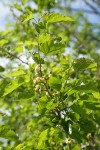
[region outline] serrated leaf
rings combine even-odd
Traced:
[[[49,101],[51,102],[48,102],[46,106],[47,110],[51,110],[55,108],[56,106],[55,102],[54,104],[53,101]]]
[[[23,48],[20,44],[19,46],[16,46],[14,50],[14,52],[23,52]]]
[[[23,67],[21,67],[17,69],[7,74],[6,73],[6,77],[10,77],[13,76],[11,77],[16,76],[20,76],[26,74],[24,70],[23,71]]]
[[[44,43],[50,41],[50,34],[44,33],[40,35],[38,39],[39,44],[40,43]]]
[[[75,85],[77,86],[73,87],[74,90],[81,91],[89,93],[96,92],[98,92],[98,90],[96,86],[93,82],[90,82],[86,84]]]
[[[24,20],[23,22],[26,22],[33,19],[34,17],[33,13],[30,13]]]
[[[38,148],[42,148],[43,144],[43,142],[47,139],[48,129],[47,129],[43,131],[42,131],[40,135],[39,136]]]
[[[40,51],[44,53],[46,56],[48,54],[49,48],[50,50],[49,43],[47,42],[43,43],[42,43],[40,47]]]
[[[52,54],[56,54],[62,51],[63,48],[65,48],[65,45],[61,43],[56,43],[52,44],[51,42],[50,47],[50,52],[49,50],[48,55]]]
[[[8,84],[8,85],[5,89],[3,96],[6,96],[7,95],[19,87],[25,83],[24,79],[22,78],[17,78],[19,79],[12,80],[10,84]]]
[[[13,149],[15,150],[25,150],[26,146],[25,147],[25,143],[22,143],[20,144]]]
[[[83,70],[87,68],[92,68],[97,67],[97,63],[96,63],[93,61],[89,59],[81,58],[79,59],[77,59],[75,63],[74,61],[73,68],[74,66],[75,70]]]
[[[43,97],[39,98],[39,100],[42,104],[42,102],[45,103],[48,101],[47,97],[45,96],[41,96]]]
[[[15,140],[13,139],[17,140],[18,138],[13,130],[9,130],[6,134],[6,136],[5,137],[10,140]]]
[[[1,125],[0,128],[0,137],[5,138],[11,140],[18,140],[18,138],[14,131],[10,129],[5,126]]]
[[[49,55],[56,54],[62,51],[62,49],[66,46],[64,44],[60,43],[54,43],[51,41],[52,42],[48,42],[42,43],[40,47],[40,51],[42,51],[45,55]]]
[[[7,30],[3,32],[3,36],[5,36],[10,33],[11,33],[11,30]]]
[[[49,14],[44,14],[43,17],[44,21],[46,21],[48,23],[52,23],[66,21],[75,21],[71,18],[63,15],[64,14],[55,13],[51,13]]]
[[[34,61],[38,64],[41,64],[39,63],[44,64],[44,59],[40,58],[38,53],[33,53],[32,57]]]
[[[85,105],[88,109],[93,110],[100,110],[100,103],[98,102],[93,101],[89,102],[90,101],[84,101],[84,107]]]
[[[49,84],[50,88],[55,89],[60,89],[61,87],[61,82],[60,78],[56,77],[50,77],[48,83],[49,81]]]
[[[35,28],[38,33],[39,33],[44,30],[46,29],[46,24],[43,20],[43,22],[41,22],[37,24],[35,24]]]

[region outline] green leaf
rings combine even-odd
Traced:
[[[44,59],[40,58],[38,53],[33,53],[32,57],[34,61],[38,64],[41,64],[39,63],[44,64]]]
[[[33,93],[29,93],[31,92],[27,90],[28,91],[24,91],[18,94],[17,101],[19,100],[20,101],[27,101],[33,98],[34,94],[33,96]]]
[[[49,55],[54,54],[56,54],[62,51],[63,48],[64,50],[65,46],[65,45],[61,43],[56,43],[52,44],[51,42],[50,47],[50,51],[48,53]]]
[[[81,58],[79,59],[78,59],[74,62],[73,66],[75,69],[76,70],[83,70],[87,68],[92,68],[97,67],[97,63],[96,63],[93,61],[89,59]]]
[[[47,96],[41,96],[43,97],[39,98],[39,102],[43,103],[47,103],[48,99],[47,100]]]
[[[0,128],[0,137],[5,138],[11,140],[18,140],[18,137],[13,130],[10,129],[3,125],[1,125]]]
[[[8,85],[5,89],[3,96],[6,96],[7,95],[19,87],[25,83],[24,79],[22,78],[17,78],[19,79],[12,80],[10,84],[8,84]]]
[[[66,46],[64,44],[60,43],[55,43],[51,41],[52,42],[48,42],[42,43],[40,47],[40,51],[41,51],[46,55],[51,55],[56,54],[62,51],[62,49]]]
[[[20,144],[13,149],[15,150],[26,150],[27,149],[25,143],[24,142]]]
[[[1,66],[0,67],[0,72],[4,72],[5,70],[5,68]]]
[[[28,1],[29,0],[22,0],[22,4],[25,5]]]
[[[38,24],[35,24],[35,28],[38,33],[40,33],[46,29],[46,24],[43,20],[43,22],[39,22]]]
[[[13,139],[17,140],[18,138],[13,130],[10,129],[7,133],[6,131],[5,137],[10,140],[15,140]]]
[[[46,106],[47,110],[53,110],[56,106],[56,105],[53,101],[52,99],[52,101],[48,102]]]
[[[33,46],[31,47],[36,46],[39,44],[35,41],[33,41],[30,39],[31,40],[26,40],[25,43],[26,46]]]
[[[98,102],[93,101],[89,102],[90,101],[84,101],[84,106],[87,106],[85,107],[91,110],[100,110],[100,103]]]
[[[100,99],[100,92],[94,92],[92,93],[93,95],[96,99]]]
[[[80,150],[80,148],[77,144],[74,148],[73,146],[73,150]]]
[[[3,32],[3,36],[5,36],[9,34],[10,32],[11,34],[11,30],[6,30]]]
[[[7,44],[8,42],[9,41],[5,39],[1,39],[3,40],[0,40],[0,46],[3,46]]]
[[[22,65],[21,67],[7,74],[6,73],[6,77],[10,77],[13,76],[11,77],[16,76],[20,76],[26,74],[25,71],[24,72]]]
[[[42,148],[42,147],[44,143],[43,142],[47,139],[48,129],[47,129],[43,131],[42,131],[40,135],[39,136],[38,148]]]
[[[61,79],[57,77],[52,77],[52,75],[49,79],[49,85],[51,89],[60,89],[61,87]]]
[[[50,34],[44,33],[42,34],[38,37],[38,42],[40,43],[44,43],[50,41]]]
[[[44,14],[43,17],[44,21],[46,21],[48,23],[52,23],[66,21],[75,21],[71,18],[63,15],[64,14],[55,13],[51,13],[49,14]]]
[[[40,51],[44,53],[46,55],[47,55],[50,49],[49,43],[47,42],[43,43],[42,43],[40,47]]]
[[[33,19],[34,17],[33,13],[30,13],[24,20],[23,22],[26,22]]]
[[[90,83],[83,84],[81,83],[80,85],[76,85],[76,86],[72,88],[77,91],[81,91],[85,92],[90,93],[98,92],[98,90],[96,86],[93,82],[88,82]]]
[[[15,5],[14,3],[14,7],[20,11],[22,11],[21,5],[20,5],[16,3]]]

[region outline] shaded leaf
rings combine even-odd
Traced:
[[[52,77],[52,75],[49,79],[49,84],[50,88],[55,89],[60,89],[61,87],[61,82],[60,78],[56,77]]]
[[[74,65],[75,70],[83,70],[87,68],[92,68],[97,67],[97,63],[96,63],[93,61],[89,59],[81,58],[79,59],[78,59],[74,62],[73,67]]]
[[[1,66],[0,67],[0,72],[4,72],[5,70],[5,68]]]
[[[49,55],[56,54],[62,51],[62,49],[66,46],[64,44],[60,43],[55,43],[51,41],[52,42],[46,42],[41,44],[40,49],[45,55]]]

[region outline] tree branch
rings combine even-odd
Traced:
[[[83,1],[92,9],[94,13],[99,15],[100,17],[100,12],[96,9],[98,8],[96,8],[86,0]]]
[[[26,62],[21,59],[19,59],[21,58],[12,53],[4,50],[1,46],[0,49],[1,49],[3,53],[4,51],[7,55],[8,54],[13,57],[17,59],[23,63],[29,65],[28,62]]]
[[[7,52],[8,54],[14,57],[23,63],[29,65],[28,62],[26,62],[24,61],[14,54],[10,52]]]

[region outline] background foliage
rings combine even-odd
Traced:
[[[59,150],[100,150],[100,101],[100,54],[99,49],[100,35],[99,37],[100,29],[99,21],[94,19],[100,16],[100,10],[99,12],[100,5],[99,1],[93,1],[83,0],[81,5],[85,4],[86,8],[77,8],[73,7],[77,0],[47,0],[22,0],[20,1],[12,1],[9,4],[13,19],[13,24],[8,23],[6,30],[0,33],[0,59],[4,61],[4,66],[0,65],[0,143],[1,150],[32,150],[36,149]],[[6,60],[9,64],[5,65]]]

